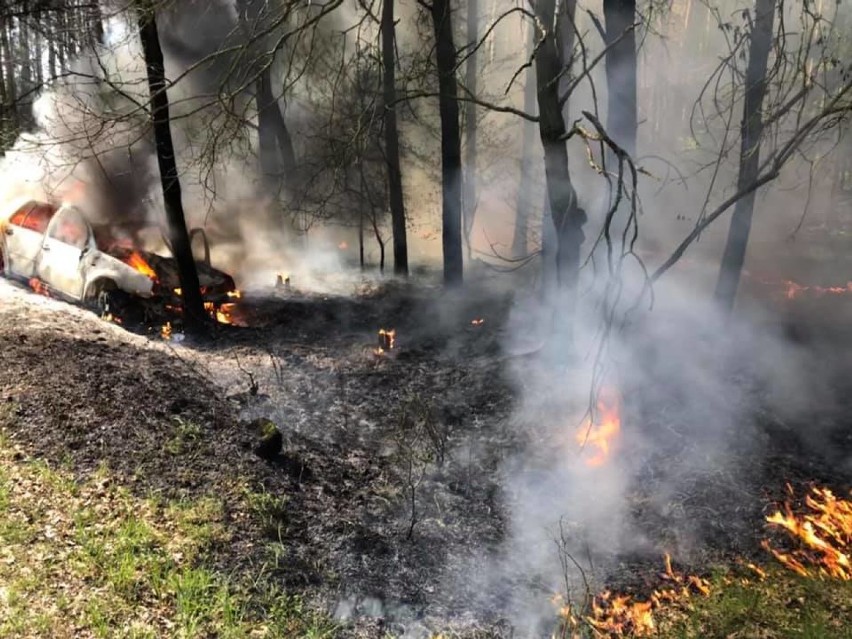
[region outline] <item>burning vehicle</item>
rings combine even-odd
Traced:
[[[28,283],[35,291],[95,309],[104,317],[118,321],[145,322],[157,321],[182,313],[182,296],[176,260],[135,248],[132,243],[115,240],[109,232],[92,226],[78,207],[68,204],[58,206],[29,199],[15,208],[10,216],[0,223],[0,271],[7,277]],[[207,241],[201,229],[194,229],[191,236],[203,240],[204,257],[196,262],[205,308],[220,323],[229,323],[228,310],[233,299],[239,296],[233,278],[211,266]]]

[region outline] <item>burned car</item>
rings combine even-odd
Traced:
[[[30,200],[17,207],[8,219],[0,223],[0,270],[7,277],[27,282],[37,291],[95,308],[103,315],[122,317],[131,313],[139,321],[155,320],[182,313],[181,293],[176,260],[136,249],[130,245],[115,241],[109,234],[92,227],[78,207],[66,204],[57,207],[47,203]],[[223,304],[238,294],[233,279],[227,274],[212,267],[209,260],[209,247],[201,229],[195,229],[191,236],[204,242],[204,258],[196,261],[205,307],[215,318]]]

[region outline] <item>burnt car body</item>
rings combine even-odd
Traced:
[[[97,308],[103,314],[132,306],[148,315],[163,315],[181,310],[180,288],[177,265],[173,258],[142,251],[104,239],[109,235],[96,232],[78,207],[68,204],[57,207],[47,203],[29,200],[13,208],[12,214],[0,224],[0,269],[6,277],[21,280],[66,300]],[[196,262],[204,301],[214,306],[225,302],[235,289],[234,281],[229,275],[212,267],[209,261],[209,251],[202,231],[195,229],[192,235],[204,238],[204,259]]]

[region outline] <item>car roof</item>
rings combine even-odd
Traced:
[[[8,201],[2,205],[3,214],[0,214],[0,219],[6,219],[10,218],[21,209],[31,204],[39,205],[52,206],[48,203],[33,197],[21,196]]]

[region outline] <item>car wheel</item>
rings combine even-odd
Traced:
[[[135,326],[144,322],[144,313],[137,299],[125,292],[114,288],[110,288],[99,291],[96,298],[96,309],[101,318],[116,321],[125,326]]]

